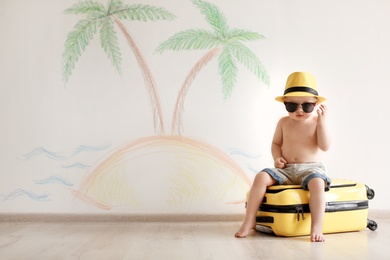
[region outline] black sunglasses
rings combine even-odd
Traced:
[[[307,102],[301,104],[296,103],[292,102],[284,102],[286,109],[286,110],[291,113],[296,112],[300,104],[301,106],[302,106],[302,110],[306,113],[311,113],[314,109],[317,103],[313,103]]]

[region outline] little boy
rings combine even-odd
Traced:
[[[256,224],[256,214],[265,194],[267,187],[276,184],[301,184],[304,189],[309,190],[310,194],[310,198],[309,205],[311,213],[311,241],[316,242],[321,242],[325,241],[322,229],[322,225],[325,208],[325,190],[329,189],[330,183],[330,178],[326,176],[325,169],[321,162],[321,153],[328,150],[330,145],[330,139],[326,123],[327,108],[323,103],[326,99],[318,95],[315,77],[307,72],[294,72],[288,78],[283,96],[276,97],[276,101],[283,102],[289,115],[280,119],[276,127],[271,148],[275,168],[266,168],[256,175],[248,197],[245,219],[241,227],[235,236],[239,238],[246,237],[250,231]]]

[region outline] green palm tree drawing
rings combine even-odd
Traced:
[[[163,8],[138,4],[128,5],[123,3],[123,0],[109,0],[106,7],[99,3],[87,0],[75,4],[63,12],[67,14],[85,15],[85,18],[79,21],[68,35],[65,44],[65,49],[63,53],[63,78],[65,82],[68,82],[77,61],[92,39],[99,29],[101,46],[117,71],[121,74],[121,62],[122,58],[114,25],[115,24],[124,35],[136,58],[143,75],[146,87],[149,94],[153,112],[155,131],[160,134],[164,134],[164,124],[161,104],[158,91],[154,79],[146,61],[131,35],[120,20],[141,21],[170,20],[176,18],[172,13]]]
[[[219,64],[219,72],[222,83],[224,98],[226,99],[230,97],[236,84],[236,79],[238,70],[237,63],[241,63],[246,67],[265,84],[269,86],[269,76],[262,64],[253,52],[241,42],[264,39],[266,38],[262,35],[251,31],[239,29],[230,29],[227,23],[226,19],[217,6],[208,2],[200,0],[193,0],[193,4],[199,8],[201,12],[205,17],[207,22],[212,26],[212,31],[201,29],[191,29],[179,32],[162,43],[157,47],[156,51],[161,53],[167,50],[209,50],[192,68],[185,79],[177,98],[172,123],[172,133],[181,135],[182,127],[182,115],[184,108],[184,101],[190,86],[200,70],[205,67],[207,63],[219,54],[218,60]]]

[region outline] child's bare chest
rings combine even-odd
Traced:
[[[305,141],[315,140],[316,138],[316,126],[313,124],[286,124],[283,128],[283,135],[284,141],[300,141],[307,140]]]

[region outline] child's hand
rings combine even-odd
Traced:
[[[325,104],[320,104],[318,108],[317,107],[318,120],[321,121],[325,119],[327,112],[327,108]]]
[[[282,157],[278,157],[278,159],[277,157],[274,163],[274,166],[277,168],[284,168],[286,163],[288,162]]]

